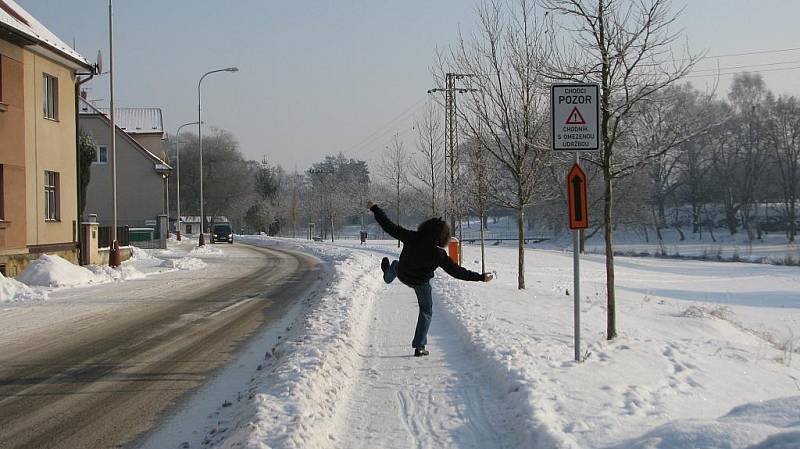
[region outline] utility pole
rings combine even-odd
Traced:
[[[115,268],[119,267],[121,263],[121,258],[120,247],[117,234],[118,226],[117,189],[116,133],[114,93],[114,66],[113,51],[114,47],[113,42],[113,0],[109,0],[108,5],[109,35],[109,80],[110,102],[109,108],[111,124],[111,153],[112,215],[112,240],[109,252],[109,265]]]
[[[445,92],[445,128],[446,138],[445,147],[446,171],[449,171],[450,200],[445,210],[445,217],[449,219],[452,234],[456,232],[456,218],[459,218],[459,236],[461,229],[460,225],[461,217],[455,187],[458,181],[459,167],[457,111],[456,93],[474,92],[476,89],[456,87],[456,81],[468,77],[474,77],[474,74],[466,74],[447,72],[445,76],[445,88],[432,88],[426,93]],[[447,182],[445,182],[445,195],[447,195]]]

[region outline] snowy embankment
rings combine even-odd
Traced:
[[[357,349],[363,342],[377,290],[383,283],[375,276],[376,260],[374,256],[345,249],[299,242],[284,242],[256,237],[242,236],[239,240],[260,246],[281,244],[313,254],[326,262],[325,284],[305,300],[305,307],[277,345],[267,352],[265,362],[254,375],[249,387],[248,400],[230,419],[231,428],[224,437],[211,435],[208,442],[215,447],[282,448],[316,448],[329,447],[332,442],[330,438],[341,425],[337,411],[342,401],[349,396],[360,360]]]
[[[106,266],[78,266],[58,256],[45,254],[29,264],[27,268],[14,279],[4,277],[0,274],[0,303],[19,303],[46,300],[53,291],[68,288],[93,285],[137,279],[156,274],[160,274],[168,272],[198,270],[206,267],[206,263],[197,257],[211,257],[223,254],[218,248],[208,247],[195,247],[193,242],[185,241],[180,242],[170,239],[166,250],[133,248],[133,257],[116,269]]]

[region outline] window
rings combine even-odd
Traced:
[[[44,112],[44,117],[48,119],[58,120],[58,80],[57,78],[47,74],[43,74],[43,90]]]
[[[45,171],[45,221],[58,221],[60,218],[60,214],[59,210],[60,206],[59,201],[59,172]]]
[[[96,154],[94,162],[96,164],[108,164],[108,147],[104,145],[100,145],[96,147]]]

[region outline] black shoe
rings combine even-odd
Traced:
[[[429,351],[426,350],[424,346],[417,348],[415,348],[414,356],[417,357],[427,356],[429,355]]]
[[[384,274],[385,274],[390,264],[389,259],[386,257],[384,257],[381,262],[381,269]]]

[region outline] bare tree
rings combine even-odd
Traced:
[[[345,157],[341,152],[336,156],[326,156],[324,160],[314,164],[308,171],[309,180],[311,185],[311,201],[310,215],[317,215],[326,235],[329,230],[331,234],[331,241],[335,240],[335,230],[338,224],[346,217],[359,211],[359,184],[369,179],[366,162]]]
[[[396,223],[401,224],[401,202],[404,191],[408,183],[408,168],[410,160],[403,143],[395,133],[390,145],[386,147],[380,170],[382,176],[392,188],[393,192],[395,207],[395,214]],[[400,247],[400,240],[396,243]]]
[[[672,12],[670,0],[545,0],[550,11],[561,16],[560,27],[553,29],[564,31],[564,40],[572,44],[560,49],[556,45],[544,49],[553,51],[546,56],[549,63],[542,71],[556,80],[595,81],[600,85],[600,99],[602,152],[595,162],[603,169],[605,204],[604,210],[607,302],[607,339],[614,339],[617,334],[614,271],[613,234],[613,180],[621,174],[616,155],[619,150],[625,148],[625,135],[631,124],[631,119],[638,113],[637,106],[687,74],[700,56],[689,54],[675,58],[671,53],[679,35],[669,29],[680,14]],[[557,41],[557,33],[553,33],[553,42]]]
[[[734,76],[729,98],[735,114],[730,123],[730,130],[736,142],[734,148],[738,155],[739,165],[741,169],[738,181],[738,191],[739,209],[742,214],[743,224],[750,240],[754,240],[756,231],[761,238],[757,221],[753,221],[754,209],[758,201],[757,196],[759,192],[768,161],[769,147],[766,143],[766,121],[763,117],[768,113],[767,106],[772,100],[772,95],[767,89],[760,74],[743,73]]]
[[[416,146],[420,156],[413,160],[411,171],[414,177],[419,181],[419,185],[414,183],[414,189],[418,191],[430,210],[432,217],[437,215],[437,205],[441,202],[442,193],[440,193],[442,172],[444,167],[443,141],[444,137],[441,117],[434,105],[429,103],[422,118],[416,122],[417,137]]]
[[[482,272],[485,272],[485,229],[487,213],[490,203],[490,183],[495,179],[493,175],[492,156],[481,146],[479,142],[473,140],[466,145],[467,149],[467,167],[468,181],[466,187],[466,191],[471,201],[474,210],[477,214],[479,219],[480,232],[481,260]]]
[[[800,106],[795,97],[789,97],[781,96],[772,104],[769,125],[769,140],[776,166],[780,175],[778,179],[781,189],[784,212],[788,226],[787,235],[789,242],[794,242],[797,232],[797,214],[796,207],[800,190]]]
[[[538,10],[534,1],[520,0],[512,7],[498,1],[485,1],[478,7],[479,25],[475,35],[469,40],[460,35],[458,44],[452,51],[452,62],[460,72],[476,75],[465,80],[467,87],[472,90],[459,117],[465,124],[469,134],[481,148],[497,160],[504,174],[491,187],[495,198],[502,206],[515,209],[517,213],[518,239],[518,289],[525,289],[525,262],[524,243],[526,227],[525,212],[540,184],[550,153],[547,141],[549,137],[547,111],[547,92],[537,68],[541,63],[538,49],[544,42],[544,29],[538,22]]]

